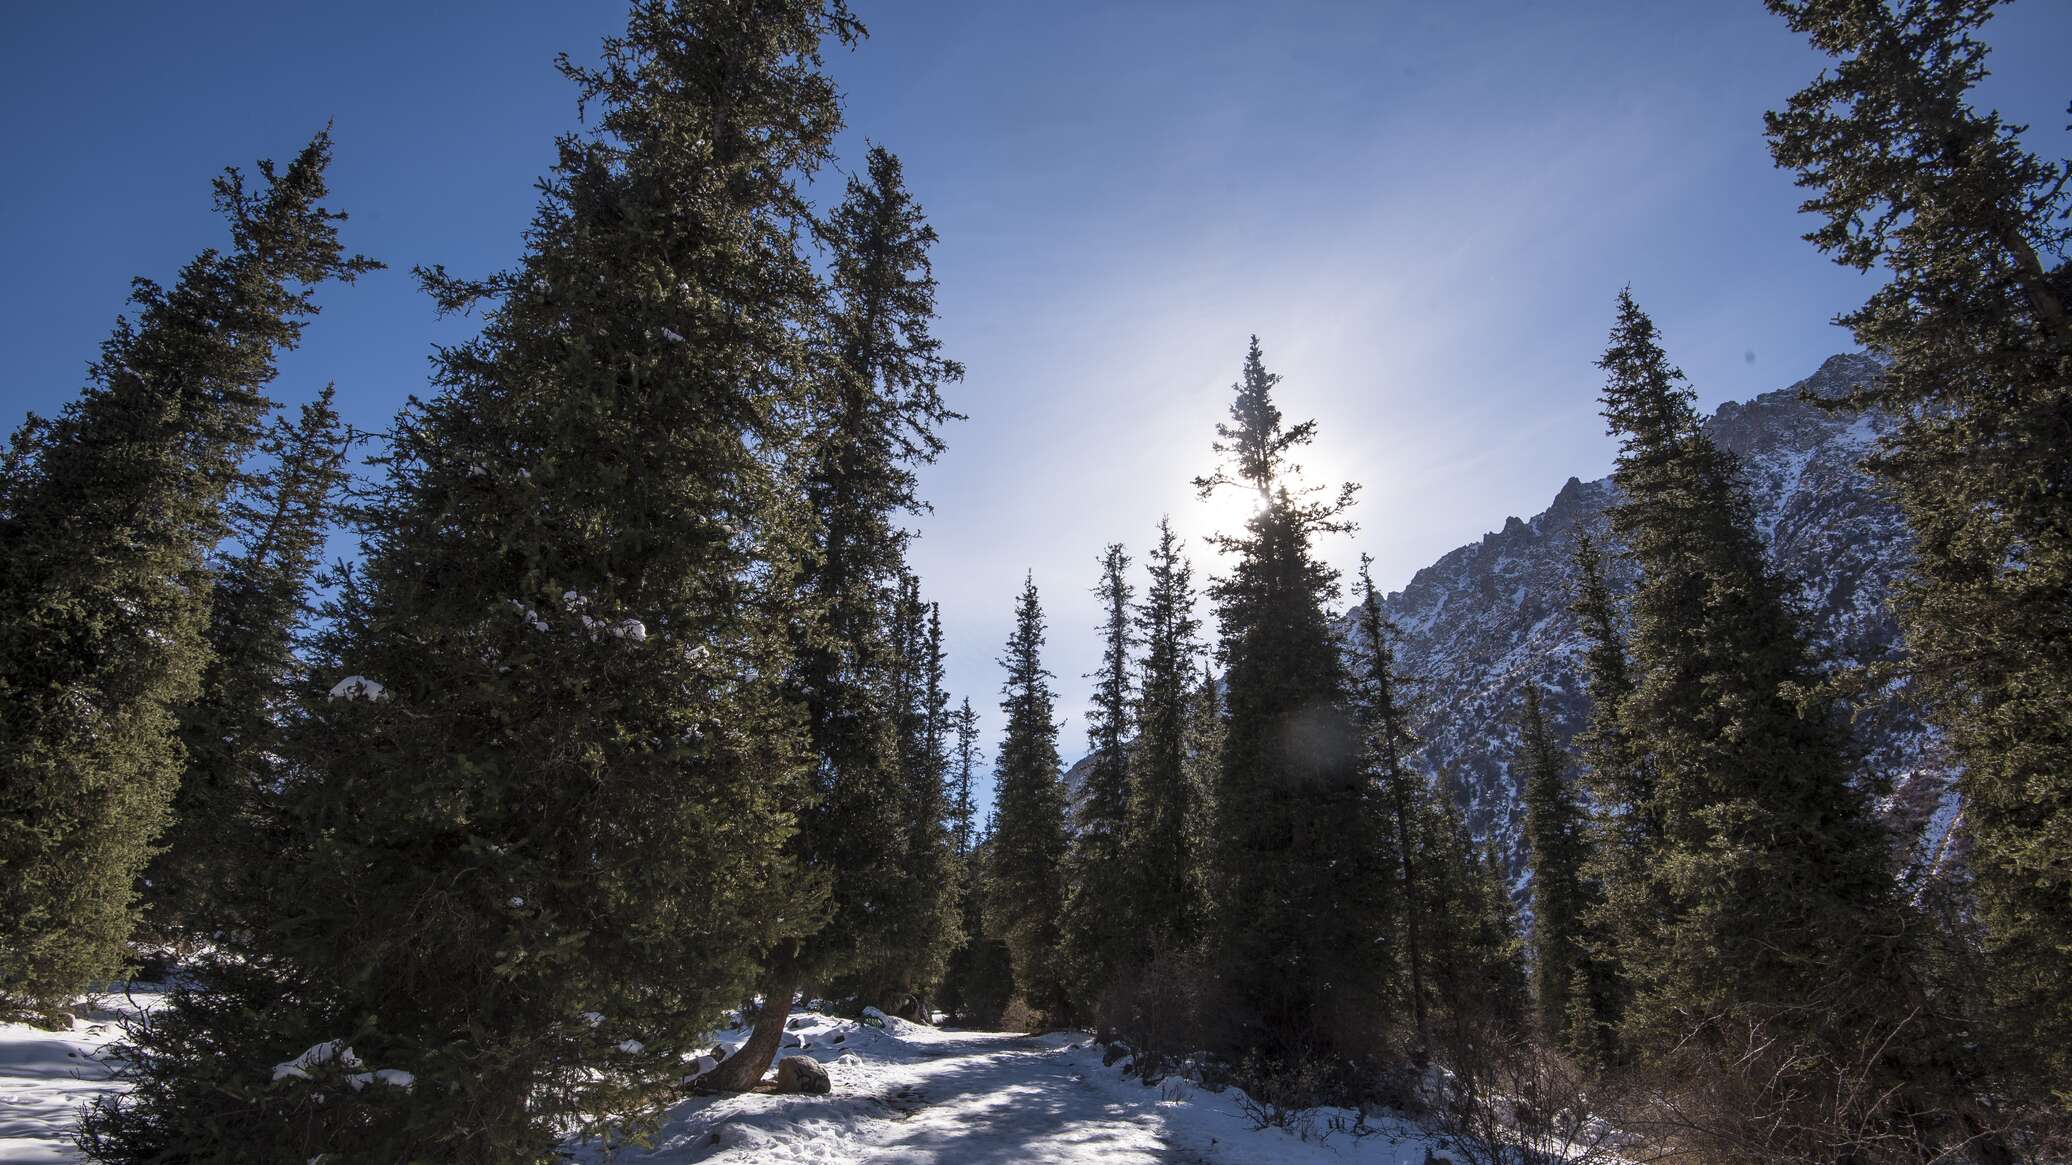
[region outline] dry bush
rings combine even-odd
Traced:
[[[1030,1033],[1040,1032],[1046,1027],[1045,1016],[1031,1007],[1021,995],[1015,995],[1000,1012],[999,1022],[1001,1030]]]
[[[2006,1109],[1966,1086],[1947,1062],[1923,1059],[1918,1015],[1908,1014],[1866,1026],[1848,1042],[1786,1036],[1787,1025],[1744,1011],[1711,1019],[1694,1029],[1673,1052],[1632,1075],[1619,1122],[1660,1147],[1664,1158],[1730,1165],[2040,1165],[2058,1158],[2049,1133],[2040,1133],[2035,1113]]]
[[[1423,1077],[1419,1123],[1429,1133],[1445,1135],[1453,1144],[1449,1152],[1467,1165],[1592,1165],[1617,1161],[1641,1163],[1654,1160],[1637,1138],[1621,1130],[1610,1114],[1622,1108],[1623,1095],[1617,1083],[1597,1079],[1572,1059],[1543,1044],[1496,1025],[1455,1027],[1445,1042],[1446,1068],[1434,1067]]]
[[[1328,1066],[1313,1058],[1299,1057],[1290,1062],[1268,1062],[1253,1056],[1240,1064],[1237,1077],[1243,1087],[1237,1098],[1239,1108],[1255,1128],[1280,1128],[1293,1132],[1303,1141],[1319,1138],[1318,1109],[1330,1075]]]
[[[1167,953],[1120,977],[1102,996],[1095,1008],[1096,1027],[1120,1035],[1136,1058],[1135,1073],[1148,1081],[1167,1074],[1183,1061],[1206,1048],[1216,1046],[1215,1017],[1222,1011],[1216,981],[1199,959],[1187,954]]]

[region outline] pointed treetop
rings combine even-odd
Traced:
[[[1045,623],[1039,595],[1030,570],[1025,576],[1025,583],[1017,601],[1015,627],[1007,643],[1007,654],[997,661],[1009,672],[1003,688],[1011,698],[1033,690],[1053,675],[1040,664],[1040,653],[1044,640]]]
[[[1301,486],[1302,467],[1291,459],[1292,452],[1314,440],[1316,422],[1310,419],[1288,427],[1271,394],[1282,378],[1266,369],[1257,335],[1251,336],[1241,378],[1233,387],[1235,396],[1230,408],[1231,423],[1218,423],[1212,449],[1223,461],[1212,474],[1193,479],[1198,496],[1204,500],[1226,485],[1255,490],[1261,511],[1279,504],[1313,529],[1331,532],[1350,532],[1353,524],[1336,520],[1350,505],[1359,486],[1350,482],[1342,485],[1333,502],[1297,502],[1321,488]]]
[[[1600,401],[1611,433],[1622,437],[1622,455],[1652,459],[1697,429],[1694,395],[1682,371],[1669,363],[1652,319],[1637,305],[1628,286],[1618,294],[1616,319],[1605,355],[1596,363],[1608,376]]]
[[[1230,460],[1215,473],[1194,482],[1203,498],[1225,483],[1252,487],[1265,499],[1285,478],[1300,474],[1300,466],[1288,461],[1289,452],[1312,441],[1316,424],[1312,419],[1284,429],[1282,413],[1272,399],[1272,391],[1282,378],[1266,370],[1257,334],[1251,336],[1241,378],[1233,387],[1235,398],[1230,407],[1231,424],[1217,424],[1218,439],[1212,446],[1215,453]]]

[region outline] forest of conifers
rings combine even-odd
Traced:
[[[1535,1121],[1602,1119],[1627,1160],[1846,1163],[2051,1161],[2072,1141],[2072,292],[2067,173],[1973,99],[1992,2],[1768,0],[1831,64],[1766,119],[1771,156],[1806,189],[1813,247],[1882,281],[1842,322],[1889,367],[1832,409],[1880,409],[1897,421],[1868,463],[1913,530],[1900,660],[1852,671],[1822,661],[1757,526],[1737,459],[1701,431],[1694,393],[1634,291],[1607,287],[1600,412],[1619,444],[1609,528],[1575,541],[1572,604],[1588,634],[1588,729],[1558,747],[1530,685],[1513,702],[1532,881],[1520,896],[1412,735],[1392,627],[1369,571],[1341,579],[1316,546],[1353,528],[1356,486],[1305,482],[1296,465],[1317,424],[1282,416],[1267,338],[1231,336],[1229,413],[1201,418],[1199,493],[1245,499],[1202,572],[1168,525],[1087,565],[1104,617],[1081,779],[1066,785],[1038,580],[1013,596],[996,742],[945,680],[942,622],[907,557],[923,476],[979,394],[935,335],[934,235],[894,153],[871,146],[828,206],[807,197],[847,116],[823,53],[866,37],[844,0],[640,0],[594,65],[561,65],[589,116],[560,143],[516,265],[479,278],[414,268],[443,313],[479,313],[479,333],[437,351],[431,386],[378,435],[349,431],[330,394],[288,411],[267,391],[322,302],[382,263],[352,251],[346,214],[326,205],[327,130],[282,164],[226,170],[213,191],[226,226],[166,286],[143,278],[71,405],[17,429],[0,464],[0,1014],[61,1024],[78,994],[153,961],[179,964],[178,989],[129,1033],[120,1089],[85,1114],[79,1144],[97,1162],[547,1162],[581,1138],[638,1139],[679,1096],[755,1089],[773,1062],[792,1000],[998,1029],[1086,1028],[1145,1077],[1242,1088],[1267,1124],[1320,1105],[1428,1112],[1493,1162]],[[1896,693],[1925,709],[1958,773],[1966,876],[1909,893],[1851,738],[1851,709]],[[337,1040],[410,1086],[348,1086],[275,1065]],[[750,1033],[733,1055],[688,1070],[732,1008]],[[337,530],[359,549],[325,566]]]

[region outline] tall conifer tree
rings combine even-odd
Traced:
[[[1132,618],[1145,652],[1133,710],[1138,730],[1128,765],[1127,859],[1130,871],[1129,908],[1147,951],[1185,950],[1195,943],[1203,907],[1191,875],[1204,856],[1189,832],[1189,819],[1200,816],[1202,798],[1189,777],[1190,720],[1200,646],[1191,568],[1168,521],[1162,519],[1148,562],[1150,582]]]
[[[1186,810],[1183,816],[1187,854],[1186,879],[1187,895],[1186,928],[1200,946],[1207,939],[1213,915],[1216,895],[1216,796],[1222,773],[1224,744],[1227,735],[1219,681],[1206,663],[1190,695],[1186,710],[1185,749],[1182,773],[1187,793]]]
[[[1532,940],[1535,999],[1540,1031],[1545,1038],[1590,1061],[1602,1063],[1606,1050],[1603,1033],[1609,1027],[1605,995],[1595,972],[1586,923],[1596,892],[1589,879],[1589,843],[1584,812],[1568,780],[1566,759],[1551,739],[1542,711],[1538,686],[1527,684],[1522,702],[1521,755],[1514,760],[1514,768],[1523,770],[1526,839],[1531,862],[1534,917]],[[1581,1032],[1571,1032],[1572,1016],[1579,1009],[1593,1017]],[[1575,1047],[1572,1036],[1582,1036],[1587,1042]],[[1571,995],[1579,985],[1584,995],[1578,1000]]]
[[[222,929],[255,925],[249,871],[279,857],[281,823],[267,802],[283,775],[279,760],[282,725],[295,715],[293,692],[307,681],[294,649],[308,610],[310,586],[329,532],[337,518],[348,440],[328,386],[315,401],[303,406],[296,424],[279,421],[260,449],[269,464],[237,489],[227,512],[230,541],[216,568],[208,634],[211,660],[204,672],[199,696],[180,710],[180,734],[187,761],[163,844],[146,877],[147,929],[155,938],[205,938]]]
[[[987,930],[1003,939],[1011,956],[1014,979],[1030,1005],[1058,1024],[1070,1016],[1071,1006],[1059,957],[1060,921],[1066,892],[1067,806],[1056,742],[1055,697],[1041,661],[1045,620],[1032,576],[1017,599],[1015,627],[1000,663],[1007,672],[1001,705],[1007,724],[996,762],[996,826],[990,833],[987,861]]]
[[[1101,579],[1094,592],[1101,605],[1103,649],[1100,669],[1090,677],[1095,683],[1088,724],[1089,759],[1076,811],[1070,862],[1070,880],[1062,922],[1064,946],[1061,955],[1079,1008],[1098,1015],[1100,1000],[1124,967],[1142,958],[1141,932],[1131,917],[1126,845],[1129,808],[1129,743],[1131,723],[1131,648],[1137,643],[1130,616],[1132,590],[1125,575],[1130,561],[1120,544],[1110,544],[1102,555]]]
[[[950,958],[945,974],[941,1003],[948,1012],[966,1022],[985,1026],[996,1025],[1013,992],[1011,960],[1002,940],[988,930],[985,917],[987,840],[992,832],[991,814],[982,828],[975,823],[974,782],[980,760],[978,720],[967,697],[955,714],[955,790],[952,833],[958,857],[958,901],[963,941]]]
[[[1431,912],[1427,881],[1420,873],[1423,824],[1430,794],[1427,781],[1410,770],[1408,759],[1418,746],[1407,726],[1392,638],[1393,631],[1370,573],[1371,561],[1363,555],[1356,639],[1368,758],[1380,796],[1384,823],[1379,849],[1385,868],[1382,875],[1392,882],[1397,896],[1393,914],[1400,926],[1402,986],[1410,1004],[1415,1044],[1412,1055],[1421,1060],[1431,1047],[1428,981],[1429,950],[1423,931]]]
[[[1394,633],[1371,575],[1371,559],[1363,554],[1359,578],[1359,605],[1356,609],[1352,653],[1353,679],[1364,739],[1369,788],[1378,825],[1373,842],[1371,885],[1380,929],[1374,941],[1382,947],[1390,985],[1397,998],[1410,1000],[1417,1048],[1426,1048],[1429,1036],[1423,991],[1424,953],[1414,868],[1412,807],[1419,779],[1409,770],[1408,759],[1417,745],[1406,724],[1392,638]]]
[[[1254,337],[1215,449],[1227,462],[1195,483],[1203,497],[1223,488],[1242,490],[1258,502],[1242,533],[1217,539],[1236,558],[1230,572],[1210,586],[1220,614],[1228,707],[1214,830],[1218,917],[1214,933],[1214,963],[1231,998],[1243,1001],[1227,1039],[1277,1072],[1311,1057],[1334,1059],[1373,1050],[1377,996],[1385,979],[1374,940],[1382,924],[1366,906],[1379,819],[1362,764],[1357,732],[1346,706],[1346,676],[1325,608],[1340,593],[1335,573],[1313,555],[1316,535],[1347,530],[1353,486],[1325,500],[1301,485],[1293,455],[1314,436],[1314,421],[1286,426],[1272,396],[1278,378],[1268,372]]]
[[[1522,953],[1507,890],[1494,850],[1477,846],[1457,807],[1457,796],[1442,782],[1426,783],[1416,835],[1419,903],[1429,911],[1423,930],[1434,1052],[1443,1063],[1459,1064],[1470,1074],[1490,1066],[1490,1053],[1510,1040],[1527,1022],[1527,992]],[[1476,1078],[1473,1092],[1486,1091],[1492,1082]]]
[[[1659,925],[1664,911],[1650,873],[1662,838],[1651,758],[1623,726],[1622,709],[1634,686],[1617,604],[1603,571],[1602,556],[1591,536],[1580,535],[1574,550],[1575,581],[1572,607],[1590,644],[1585,655],[1586,686],[1592,700],[1589,720],[1574,740],[1583,764],[1583,777],[1592,795],[1589,877],[1599,886],[1585,929],[1607,992],[1608,1018],[1614,1022],[1630,997],[1631,977],[1623,966],[1627,955],[1645,959],[1659,940]]]
[[[802,863],[831,877],[831,911],[815,935],[771,952],[761,990],[767,1008],[748,1043],[708,1078],[707,1087],[740,1091],[756,1085],[774,1057],[791,996],[807,981],[889,966],[913,951],[910,928],[938,888],[920,886],[901,846],[887,846],[884,838],[910,834],[916,774],[902,759],[900,719],[916,709],[899,691],[913,680],[886,614],[899,605],[908,535],[895,524],[898,515],[924,510],[915,469],[941,452],[940,427],[958,416],[942,402],[941,387],[962,377],[962,367],[943,357],[931,330],[936,286],[928,255],[937,238],[907,188],[897,156],[875,147],[820,231],[831,251],[832,308],[815,338],[819,366],[801,474],[814,526],[799,588],[814,617],[806,619],[791,686],[804,707],[816,757],[814,791],[793,846]]]
[[[1652,322],[1624,291],[1605,356],[1604,414],[1622,444],[1614,476],[1624,500],[1611,511],[1615,529],[1642,573],[1633,604],[1634,690],[1618,705],[1622,731],[1649,751],[1661,840],[1648,868],[1649,893],[1663,913],[1654,945],[1624,960],[1638,987],[1623,1026],[1642,1054],[1722,1096],[1734,1089],[1744,1122],[1733,1136],[1760,1135],[1765,1154],[1844,1152],[1867,1129],[1893,1130],[1905,1116],[1936,1104],[1916,1087],[1949,1083],[1916,1077],[1909,1059],[1940,1034],[1909,989],[1913,973],[1907,914],[1898,898],[1886,838],[1850,771],[1839,726],[1823,701],[1802,695],[1814,677],[1805,642],[1765,554],[1737,461],[1700,432],[1690,390],[1663,353]]]
[[[252,1161],[345,1157],[505,1163],[556,1160],[567,1136],[649,1129],[723,1006],[745,996],[762,954],[795,937],[820,913],[825,887],[789,857],[786,842],[808,790],[810,746],[784,689],[803,520],[784,472],[811,378],[801,338],[824,314],[820,285],[798,241],[808,224],[797,185],[824,160],[840,122],[836,90],[819,66],[823,38],[858,33],[843,8],[809,0],[639,2],[593,66],[561,61],[595,119],[593,131],[565,136],[516,271],[479,282],[423,273],[443,309],[489,304],[481,336],[438,354],[438,395],[408,408],[396,426],[386,489],[369,512],[366,568],[343,595],[329,650],[340,663],[329,693],[293,744],[288,806],[304,836],[275,886],[276,914],[249,952],[153,1025],[137,1091],[89,1127],[105,1159],[158,1160],[168,1153]],[[278,1088],[268,1066],[341,1040],[367,1065],[413,1073],[413,1087],[345,1087],[335,1063]]]
[[[132,284],[136,320],[121,319],[89,370],[91,383],[55,422],[31,418],[13,438],[0,479],[0,1012],[53,1016],[71,994],[119,969],[133,920],[134,888],[160,834],[184,766],[175,713],[197,695],[209,657],[209,554],[226,532],[222,504],[261,433],[277,353],[295,347],[315,306],[312,289],[329,280],[348,282],[379,265],[341,250],[337,214],[322,206],[331,139],[321,133],[283,170],[260,162],[261,187],[251,190],[235,168],[214,183],[215,204],[231,226],[230,248],[201,252],[169,290],[141,277]]]
[[[953,834],[949,831],[946,780],[949,769],[947,692],[944,687],[945,662],[939,608],[920,599],[918,580],[909,575],[903,582],[897,608],[894,641],[898,652],[897,717],[902,788],[899,830],[878,843],[893,854],[899,878],[880,889],[875,948],[880,952],[852,978],[864,996],[888,1011],[917,1022],[928,1022],[927,995],[940,983],[961,934]]]
[[[1765,121],[1774,159],[1814,193],[1801,208],[1825,221],[1805,237],[1844,266],[1890,273],[1862,307],[1839,318],[1862,344],[1891,358],[1889,371],[1839,404],[1880,407],[1898,419],[1867,464],[1891,489],[1915,534],[1913,571],[1894,601],[1908,647],[1905,670],[1958,756],[1973,885],[2010,1034],[2043,1059],[2061,1102],[2072,1103],[2072,714],[2072,399],[2072,186],[2072,163],[2049,161],[2022,146],[2024,129],[1972,104],[1973,89],[1986,75],[1987,47],[1976,35],[1998,5],[1988,0],[1909,0],[1877,5],[1836,0],[1770,0],[1769,6],[1836,62]]]
[[[960,859],[968,858],[976,843],[974,778],[980,761],[978,720],[969,700],[965,697],[952,717],[954,736],[954,777],[952,806],[953,834],[956,852]]]

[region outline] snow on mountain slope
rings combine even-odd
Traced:
[[[1582,672],[1585,641],[1570,610],[1574,538],[1584,530],[1608,543],[1605,510],[1616,494],[1608,478],[1586,483],[1570,478],[1545,511],[1528,520],[1510,517],[1501,529],[1441,557],[1385,601],[1398,630],[1399,665],[1413,685],[1414,721],[1430,768],[1447,776],[1479,837],[1492,837],[1518,863],[1523,823],[1518,781],[1508,766],[1517,741],[1516,710],[1523,683],[1542,686],[1552,729],[1564,745],[1586,721],[1588,702]],[[1898,649],[1898,630],[1884,602],[1907,563],[1910,541],[1901,518],[1858,463],[1890,422],[1879,416],[1830,412],[1801,399],[1802,391],[1829,398],[1882,373],[1883,364],[1867,354],[1834,355],[1805,381],[1745,403],[1724,404],[1703,424],[1714,440],[1743,458],[1760,528],[1772,545],[1773,559],[1794,585],[1821,657],[1836,665],[1885,659]],[[1910,836],[1949,818],[1944,778],[1930,761],[1931,736],[1911,710],[1895,704],[1864,710],[1855,727],[1867,770],[1895,780],[1896,792],[1885,802],[1889,818]],[[1631,568],[1607,556],[1615,587],[1631,586]]]

